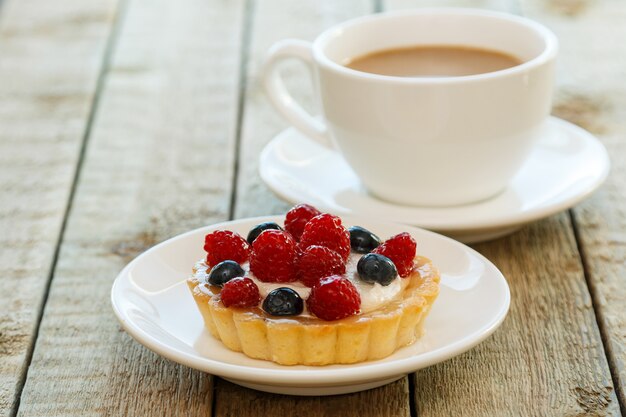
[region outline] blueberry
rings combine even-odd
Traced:
[[[354,226],[349,228],[350,237],[350,241],[352,250],[358,253],[369,253],[381,244],[380,238],[368,230],[362,227],[358,226]]]
[[[238,277],[242,277],[246,274],[244,270],[237,262],[230,260],[226,260],[219,263],[213,267],[209,273],[208,278],[208,282],[212,285],[221,287],[227,282],[234,278]]]
[[[259,224],[252,228],[248,234],[247,238],[247,242],[251,245],[254,241],[263,231],[268,229],[283,230],[277,223],[273,222],[266,222]]]
[[[271,291],[264,300],[262,306],[264,311],[273,316],[291,316],[301,314],[304,306],[303,301],[297,292],[290,288],[286,287],[281,287]]]
[[[384,286],[389,285],[396,277],[398,275],[397,270],[393,262],[388,258],[380,254],[370,253],[360,258],[357,264],[357,272],[362,280],[369,283],[378,283]]]

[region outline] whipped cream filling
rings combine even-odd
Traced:
[[[345,277],[350,280],[360,294],[361,300],[361,313],[367,313],[375,310],[395,299],[407,285],[409,280],[398,277],[391,282],[388,286],[383,286],[377,283],[372,284],[362,281],[359,276],[357,270],[357,264],[359,260],[363,255],[355,253],[351,253],[346,265],[346,272]],[[304,301],[309,297],[311,289],[298,281],[287,283],[274,283],[264,282],[258,279],[250,270],[249,263],[241,265],[246,272],[245,276],[253,280],[258,287],[262,300],[266,297],[268,293],[277,288],[288,287],[296,291]],[[204,260],[197,262],[195,277],[200,282],[199,289],[205,293],[210,294],[208,287],[208,274],[210,270],[205,261]],[[311,316],[306,308],[306,302],[305,309],[300,316]]]
[[[409,279],[403,279],[398,276],[387,286],[383,286],[378,283],[370,284],[360,279],[357,270],[357,264],[359,260],[363,255],[355,253],[351,253],[346,265],[346,278],[350,280],[360,294],[361,300],[361,313],[366,313],[377,309],[393,300],[405,288],[408,283]]]

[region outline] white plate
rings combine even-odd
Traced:
[[[205,234],[216,229],[227,229],[236,231],[245,236],[252,226],[264,221],[276,221],[282,224],[283,217],[263,217],[223,223],[195,230],[168,240],[148,250],[125,267],[114,283],[111,296],[114,310],[124,329],[146,347],[171,360],[227,379],[241,385],[268,392],[298,395],[331,395],[363,390],[386,384],[416,370],[443,361],[468,350],[486,338],[501,324],[507,313],[510,301],[509,288],[503,276],[494,265],[476,251],[446,237],[427,231],[404,225],[361,220],[345,217],[344,224],[363,226],[375,232],[383,239],[403,231],[409,231],[418,242],[418,253],[431,258],[442,274],[441,292],[425,324],[425,335],[413,345],[401,349],[385,359],[350,365],[335,365],[319,367],[301,366],[282,366],[271,362],[251,359],[241,353],[230,351],[205,330],[202,319],[184,281],[189,275],[193,264],[205,255],[202,248]]]
[[[293,129],[285,130],[269,143],[261,154],[259,168],[262,179],[278,196],[292,203],[307,202],[323,211],[343,215],[357,215],[414,225],[441,232],[465,242],[475,242],[495,238],[512,232],[527,223],[553,214],[575,205],[588,196],[605,181],[609,170],[609,159],[605,148],[596,138],[586,131],[568,122],[552,117],[546,124],[540,139],[529,159],[504,192],[493,198],[479,203],[461,206],[437,208],[403,206],[377,199],[366,192],[355,174],[340,155],[315,143]],[[448,166],[442,160],[442,169],[455,169]],[[393,157],[382,152],[381,157]],[[416,178],[417,183],[423,179]]]

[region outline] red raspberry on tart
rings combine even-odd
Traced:
[[[312,287],[321,279],[331,275],[344,274],[346,271],[346,266],[342,257],[334,251],[324,246],[313,245],[306,248],[299,258],[298,263],[298,280],[307,286]]]
[[[314,245],[324,246],[336,252],[345,260],[349,257],[351,251],[350,238],[350,234],[347,229],[343,226],[340,217],[325,213],[313,218],[306,224],[299,243],[301,250],[304,250],[308,247]]]
[[[355,287],[349,280],[338,275],[334,275],[323,279],[316,284],[312,289],[307,302],[307,306],[311,312],[321,319],[330,321],[345,318],[358,313],[360,310],[361,301],[360,296]]]
[[[300,204],[295,206],[286,213],[284,225],[286,230],[298,241],[299,241],[307,222],[314,217],[322,213],[313,206],[306,204]]]
[[[206,261],[208,265],[213,266],[225,260],[231,260],[240,264],[246,262],[249,256],[249,246],[246,240],[240,234],[227,230],[218,230],[205,235],[205,240],[204,249],[207,253]]]
[[[416,255],[416,243],[409,233],[403,232],[388,239],[371,252],[385,256],[393,261],[401,278],[405,278],[409,276],[413,270],[414,259]]]
[[[296,274],[297,248],[296,243],[288,232],[278,230],[269,229],[262,232],[254,241],[252,247],[252,252],[250,258],[250,269],[255,276],[260,280],[264,282],[291,282],[296,280]]]
[[[244,277],[237,277],[225,283],[220,293],[222,302],[225,307],[239,307],[237,308],[253,307],[258,305],[261,299],[258,287],[250,278]]]

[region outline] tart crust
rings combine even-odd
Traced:
[[[440,275],[429,259],[417,256],[413,273],[405,279],[410,280],[401,293],[391,302],[374,311],[334,321],[326,321],[313,317],[299,316],[283,318],[270,316],[259,308],[226,308],[220,301],[219,288],[211,287],[201,282],[194,275],[186,281],[204,319],[205,325],[214,337],[222,341],[229,349],[243,353],[252,358],[267,360],[283,365],[313,365],[346,364],[385,358],[401,347],[414,343],[423,333],[423,323],[439,292]]]

